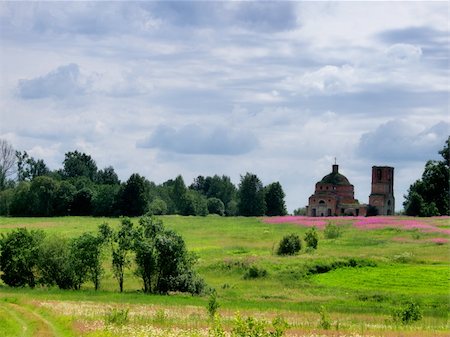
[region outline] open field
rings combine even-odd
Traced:
[[[174,229],[184,237],[189,250],[194,251],[199,259],[196,267],[209,286],[216,289],[224,329],[230,331],[237,311],[242,317],[251,316],[270,323],[277,315],[282,317],[291,325],[285,334],[295,336],[448,336],[450,256],[450,219],[445,217],[422,219],[404,217],[340,218],[315,219],[300,217],[268,218],[237,218],[164,216],[163,220],[166,227]],[[96,292],[87,282],[80,291],[63,291],[56,288],[14,289],[0,284],[0,331],[5,336],[207,336],[211,324],[206,307],[209,295],[194,297],[184,294],[172,294],[168,296],[142,295],[140,281],[130,269],[125,276],[125,293],[120,294],[110,269],[106,268],[100,291]],[[88,217],[67,217],[63,218],[0,218],[0,233],[5,233],[19,227],[42,230],[51,235],[74,237],[86,231],[94,233],[103,221],[115,226],[120,220]],[[307,228],[314,225],[319,230],[319,245],[316,251],[306,252],[304,247],[299,255],[281,258],[275,254],[276,246],[283,236],[290,233],[298,233],[302,238]],[[409,300],[419,303],[424,319],[409,325],[401,325],[392,321],[392,312]],[[342,236],[335,239],[324,239],[323,228],[330,221],[342,228]],[[319,309],[322,305],[325,309],[332,327],[325,331],[320,323]],[[248,276],[251,268],[264,272],[262,276]],[[118,325],[113,318],[122,314],[126,316],[125,321]],[[109,256],[105,256],[105,266],[110,265]]]

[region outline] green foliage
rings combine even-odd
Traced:
[[[115,309],[111,309],[111,311],[106,314],[104,319],[106,324],[112,324],[121,326],[127,323],[129,319],[128,318],[129,309],[119,309],[113,308]]]
[[[5,189],[7,190],[0,191],[0,215],[3,216],[8,216],[11,214],[10,209],[11,205],[14,195],[14,189]]]
[[[213,198],[209,198],[207,201],[207,205],[209,214],[216,214],[222,216],[225,214],[225,206],[223,202],[219,199],[214,197]]]
[[[168,210],[168,208],[167,204],[164,200],[159,197],[156,197],[149,205],[148,213],[152,215],[163,215],[167,214]]]
[[[136,233],[133,227],[133,224],[129,218],[122,218],[118,230],[114,231],[105,223],[99,226],[99,236],[104,242],[108,242],[110,245],[112,257],[112,264],[113,274],[117,281],[119,286],[119,291],[123,292],[124,277],[125,269],[129,267],[131,262],[130,258],[130,254],[133,247],[134,238]]]
[[[325,307],[324,306],[320,306],[319,311],[320,318],[319,323],[319,327],[325,330],[329,330],[331,327],[331,323],[329,315]]]
[[[112,166],[108,166],[102,170],[99,170],[96,175],[95,180],[96,184],[107,185],[119,185],[120,181],[117,174]]]
[[[125,184],[122,191],[121,196],[121,200],[120,204],[121,210],[123,215],[132,216],[140,216],[146,213],[148,209],[149,201],[149,195],[150,183],[143,177],[136,173],[132,174]]]
[[[393,311],[392,315],[393,321],[398,323],[405,324],[410,324],[415,322],[421,320],[423,316],[422,311],[419,305],[415,302],[411,300],[409,300],[404,306]]]
[[[32,180],[29,192],[30,204],[30,211],[31,215],[38,216],[50,216],[54,214],[54,201],[58,187],[57,183],[53,179],[49,177],[43,176],[39,176]]]
[[[315,227],[311,227],[313,228],[308,229],[305,234],[304,239],[305,242],[307,247],[314,249],[317,249],[319,238],[318,240],[318,235],[317,231]]]
[[[439,152],[444,160],[438,161],[431,160],[426,163],[422,177],[411,185],[405,198],[404,206],[406,214],[412,216],[423,216],[450,215],[449,197],[449,181],[450,177],[449,152],[450,136],[446,141],[443,149]]]
[[[77,288],[79,288],[86,278],[90,279],[94,286],[95,290],[99,290],[101,276],[103,273],[102,261],[101,256],[103,240],[101,236],[95,236],[89,233],[84,233],[72,241],[71,250],[71,255],[72,263],[76,277],[77,284]]]
[[[264,215],[266,210],[265,195],[264,189],[262,183],[258,177],[254,174],[246,173],[246,175],[241,177],[241,181],[239,185],[239,202],[238,204],[239,214],[243,216],[260,216]]]
[[[20,228],[11,232],[6,235],[2,234],[0,241],[0,270],[2,273],[1,277],[5,284],[15,287],[19,287],[27,285],[31,287],[35,286],[37,281],[36,268],[38,263],[39,249],[45,235],[42,231],[29,231],[25,228]]]
[[[304,207],[299,207],[301,208],[296,209],[293,211],[293,215],[298,216],[306,216],[307,214],[306,208]]]
[[[196,215],[200,216],[204,216],[208,215],[208,210],[206,197],[197,192],[193,190],[187,190],[182,197],[180,202],[181,202],[179,211],[181,215],[190,216]]]
[[[92,214],[95,216],[109,216],[117,214],[118,200],[117,199],[118,193],[120,189],[120,185],[108,184],[103,185],[98,185],[92,200]]]
[[[258,267],[255,265],[251,265],[246,271],[243,277],[245,279],[254,279],[263,277],[267,276],[267,270],[263,268]]]
[[[19,181],[23,181],[27,180],[30,181],[37,177],[47,175],[51,172],[50,171],[43,160],[40,159],[36,161],[34,158],[29,156],[26,151],[22,152],[16,150],[17,166],[17,175]]]
[[[39,282],[45,285],[52,285],[56,284],[60,289],[77,289],[81,284],[76,282],[76,275],[77,271],[76,266],[72,263],[71,254],[71,248],[69,240],[58,236],[48,236],[43,240],[38,253],[38,261],[37,265],[40,275]]]
[[[287,214],[284,198],[285,198],[285,194],[280,183],[279,182],[275,182],[265,187],[265,195],[266,211],[266,215],[271,216],[283,216]]]
[[[367,208],[366,216],[377,216],[378,214],[378,209],[377,207],[372,205],[368,205]]]
[[[95,179],[97,172],[97,167],[95,162],[90,155],[76,151],[72,152],[65,153],[65,158],[63,162],[63,174],[65,178],[85,177],[92,181]]]
[[[341,230],[338,226],[330,222],[330,223],[327,224],[324,230],[324,234],[325,238],[330,239],[334,239],[339,237],[342,235]]]
[[[277,252],[278,255],[294,255],[298,253],[301,250],[302,246],[300,238],[297,234],[290,234],[283,237],[279,244]]]
[[[283,336],[288,326],[285,320],[280,317],[277,317],[273,320],[271,328],[266,322],[257,320],[252,317],[248,317],[244,319],[237,313],[234,320],[234,326],[231,332],[231,337],[275,337],[273,336],[279,337]]]
[[[220,306],[219,302],[217,300],[217,295],[216,291],[212,291],[209,298],[207,305],[207,309],[210,319],[214,319],[216,316],[217,311]]]

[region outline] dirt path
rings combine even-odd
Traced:
[[[20,323],[22,327],[22,336],[45,337],[54,337],[58,336],[55,329],[54,325],[39,314],[32,310],[24,306],[12,303],[8,303],[8,307],[12,310],[10,312],[14,317]]]

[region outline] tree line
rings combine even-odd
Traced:
[[[109,216],[140,216],[148,213],[156,215],[175,214],[204,216],[210,214],[217,214],[221,216],[258,216],[267,215],[271,216],[287,214],[284,198],[286,198],[280,182],[274,182],[264,187],[257,175],[250,173],[243,175],[238,186],[234,185],[228,175],[198,176],[188,187],[181,175],[157,185],[138,173],[133,173],[126,182],[121,182],[112,166],[99,170],[95,161],[90,155],[76,151],[66,153],[61,169],[51,171],[43,160],[31,157],[27,152],[13,151],[11,145],[0,139],[0,155],[4,157],[0,164],[0,216],[55,216],[78,215]]]
[[[134,272],[142,280],[142,290],[146,293],[166,294],[172,291],[187,292],[193,294],[201,294],[205,288],[205,283],[193,269],[196,259],[195,255],[187,251],[183,238],[172,230],[166,229],[161,220],[151,216],[142,216],[136,226],[129,218],[122,218],[118,228],[112,228],[106,223],[100,224],[97,233],[83,233],[79,237],[68,239],[56,236],[48,236],[41,230],[33,230],[29,231],[25,228],[20,228],[0,237],[0,266],[1,278],[5,284],[15,287],[57,286],[61,289],[79,290],[84,283],[91,282],[95,290],[99,290],[105,265],[109,265],[118,284],[119,291],[123,292],[125,270],[134,267]],[[104,264],[102,260],[109,254],[110,263]]]

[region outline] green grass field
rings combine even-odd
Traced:
[[[325,239],[323,229],[319,229],[319,245],[317,251],[307,252],[303,249],[297,256],[281,257],[275,254],[277,245],[283,236],[290,233],[298,233],[302,238],[308,227],[292,223],[268,224],[260,218],[237,218],[164,216],[163,220],[166,227],[174,229],[183,236],[190,251],[194,251],[199,258],[196,268],[208,285],[216,290],[220,306],[219,310],[225,330],[230,330],[236,313],[269,322],[276,316],[281,316],[291,325],[285,334],[296,336],[449,336],[448,314],[450,307],[450,275],[449,224],[449,218],[421,219],[426,224],[442,231],[400,228],[394,225],[376,229],[361,229],[354,226],[355,219],[342,218],[335,221],[342,228],[342,236],[335,239]],[[14,289],[0,283],[0,330],[2,336],[207,336],[210,322],[206,308],[209,296],[192,296],[184,294],[172,294],[168,296],[142,295],[140,281],[130,269],[125,276],[125,292],[121,294],[109,268],[109,256],[105,256],[105,272],[100,291],[95,292],[91,284],[86,283],[80,291],[63,291],[56,288]],[[18,227],[43,230],[50,235],[73,237],[85,232],[95,232],[100,223],[118,224],[119,219],[84,217],[66,217],[62,218],[0,218],[0,233],[6,233]],[[392,312],[410,300],[418,303],[423,313],[423,319],[408,326],[391,321]],[[319,309],[322,305],[327,312],[332,327],[326,331],[320,323]],[[128,310],[127,320],[121,324],[113,324],[107,317]],[[251,267],[265,271],[265,276],[253,278],[244,277]]]

